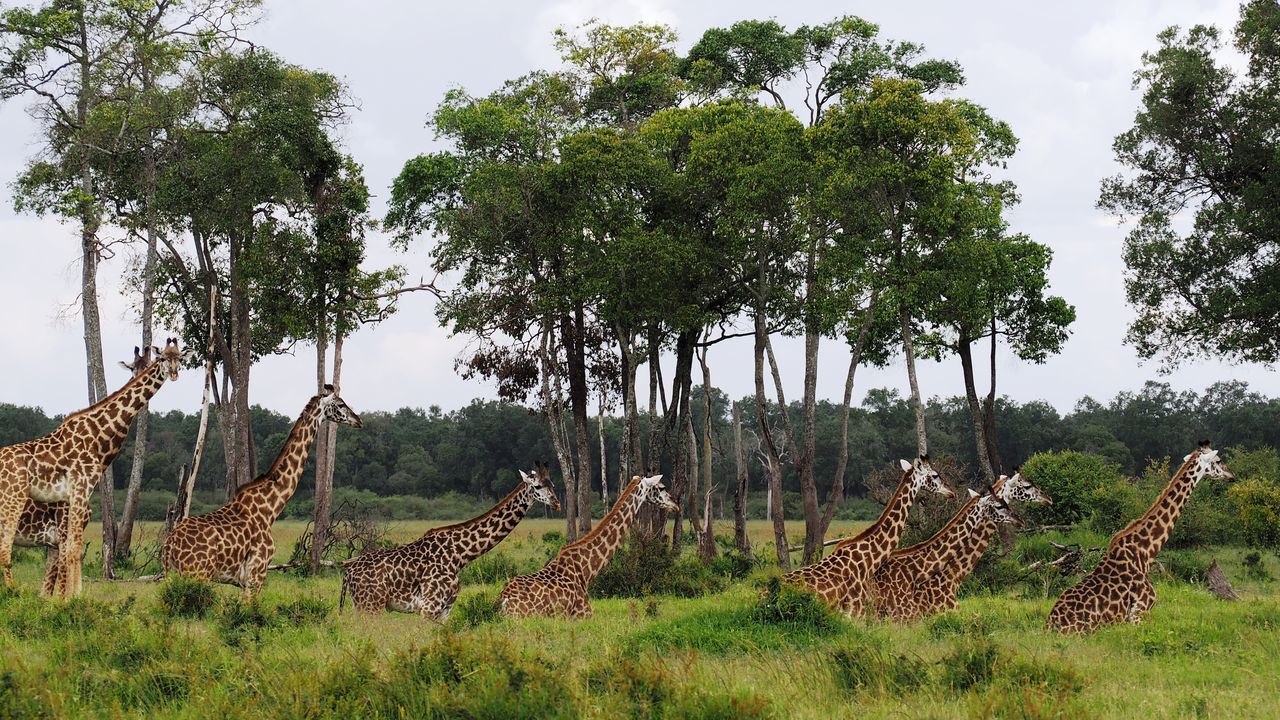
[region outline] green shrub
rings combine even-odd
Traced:
[[[6,670],[0,673],[0,718],[46,718],[53,717],[53,712],[44,693],[45,689],[34,685],[27,687],[14,672]]]
[[[1176,580],[1189,583],[1199,583],[1204,581],[1204,571],[1212,562],[1207,556],[1200,552],[1188,550],[1171,550],[1160,553],[1158,560],[1167,575]]]
[[[625,715],[634,718],[655,718],[748,719],[773,717],[767,701],[751,693],[729,693],[710,691],[687,683],[660,664],[639,662],[626,657],[616,658],[591,670],[586,678],[593,697],[602,697],[607,716]],[[612,703],[623,707],[609,707]]]
[[[203,619],[208,617],[218,604],[218,597],[212,584],[206,581],[192,579],[182,575],[174,575],[166,579],[160,590],[160,612],[166,616],[177,618]]]
[[[928,666],[917,658],[885,651],[882,647],[871,645],[850,649],[840,648],[831,656],[837,685],[854,694],[881,694],[900,697],[917,689],[928,682]]]
[[[983,688],[990,684],[995,675],[997,663],[1001,660],[1000,649],[987,638],[966,639],[957,645],[952,652],[943,658],[940,663],[941,683],[953,691],[960,692]]]
[[[812,592],[782,582],[781,578],[774,576],[766,581],[763,595],[752,609],[751,614],[752,619],[759,623],[771,625],[780,625],[796,629],[827,631],[836,628],[839,622],[836,612],[828,607]]]
[[[557,530],[551,530],[543,533],[540,540],[545,544],[559,547],[564,545],[566,541],[563,533]]]
[[[1280,548],[1280,486],[1254,479],[1236,482],[1227,494],[1234,511],[1235,520],[1238,524],[1243,541],[1250,546],[1272,549]]]
[[[1268,447],[1259,448],[1254,450],[1248,450],[1238,447],[1232,447],[1227,452],[1230,469],[1239,481],[1255,480],[1274,485],[1280,482],[1280,453],[1276,448]]]
[[[496,594],[488,592],[478,592],[463,597],[457,601],[451,611],[448,622],[451,627],[458,628],[474,628],[487,623],[494,622],[502,618]]]
[[[462,585],[503,583],[515,576],[521,574],[521,569],[513,558],[501,551],[495,550],[481,556],[463,568],[459,575],[459,580]]]
[[[327,620],[332,610],[329,602],[313,596],[302,596],[276,608],[275,613],[280,619],[283,626],[298,627],[322,623]]]
[[[1267,570],[1262,558],[1262,554],[1255,550],[1245,554],[1242,559],[1245,574],[1249,579],[1257,581],[1269,581],[1273,578]]]
[[[1022,474],[1047,493],[1054,500],[1052,505],[1033,505],[1027,508],[1028,517],[1034,524],[1073,524],[1089,518],[1092,496],[1096,489],[1116,485],[1125,481],[1119,466],[1101,457],[1073,451],[1038,453],[1029,458],[1021,468]]]
[[[739,580],[748,577],[757,567],[757,563],[754,557],[738,552],[735,548],[721,553],[712,560],[709,567],[713,574],[733,580]]]
[[[241,647],[247,640],[258,644],[270,631],[279,627],[282,620],[281,616],[264,608],[257,598],[247,601],[237,598],[222,604],[216,618],[216,629],[223,642],[232,647]]]

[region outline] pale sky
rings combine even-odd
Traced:
[[[1142,365],[1121,339],[1133,313],[1124,302],[1120,252],[1125,230],[1094,207],[1100,179],[1116,171],[1110,148],[1113,137],[1129,126],[1139,99],[1130,82],[1142,52],[1154,48],[1156,33],[1172,24],[1213,23],[1226,30],[1235,24],[1238,4],[1233,1],[1019,2],[674,2],[666,0],[435,3],[375,1],[267,0],[265,20],[250,31],[251,39],[295,63],[342,77],[361,106],[343,132],[347,149],[365,166],[377,217],[382,217],[390,183],[408,158],[439,147],[425,121],[446,90],[457,85],[481,95],[532,69],[554,67],[551,30],[594,18],[616,24],[644,21],[669,23],[678,31],[683,52],[708,28],[746,19],[776,19],[789,28],[854,13],[881,25],[883,37],[924,43],[930,56],[959,60],[969,81],[957,94],[981,104],[1010,124],[1022,143],[1007,172],[1018,185],[1023,203],[1010,215],[1011,227],[1053,248],[1052,291],[1076,305],[1078,318],[1064,353],[1036,366],[1002,354],[999,391],[1022,401],[1045,399],[1065,412],[1084,394],[1103,400],[1157,378],[1197,392],[1219,379],[1241,379],[1267,395],[1280,395],[1280,379],[1267,367],[1199,362],[1162,378],[1153,363]],[[7,262],[0,264],[0,328],[11,350],[0,355],[0,372],[8,380],[0,400],[62,413],[81,408],[86,398],[76,228],[53,220],[13,214],[9,185],[38,145],[35,128],[19,100],[0,106],[0,177],[5,183],[0,211],[0,238]],[[435,319],[432,300],[423,293],[405,299],[396,317],[347,341],[342,394],[357,411],[438,405],[448,410],[495,393],[490,384],[459,379],[453,365],[467,339],[449,337]],[[129,265],[128,250],[101,265],[100,296],[109,388],[119,387],[128,377],[114,362],[128,358],[139,337],[136,316],[118,278]],[[251,401],[292,416],[314,391],[314,350],[300,346],[293,355],[268,358],[254,368]],[[750,347],[745,341],[712,350],[713,381],[736,398],[752,392]],[[414,278],[431,275],[425,237],[406,256],[388,249],[384,235],[370,237],[371,265],[405,264]],[[921,391],[928,397],[963,393],[958,360],[920,365]],[[188,370],[175,386],[163,388],[152,407],[196,411],[200,400],[200,373]],[[842,392],[847,353],[838,343],[828,343],[819,370],[820,395],[837,400]],[[856,400],[872,387],[906,388],[905,371],[900,361],[887,369],[860,369]],[[791,399],[800,396],[802,356],[798,341],[781,340],[778,348]]]

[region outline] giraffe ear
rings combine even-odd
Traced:
[[[134,367],[127,363],[123,361],[118,361],[119,366],[128,371],[132,372],[134,369]]]
[[[533,479],[527,474],[522,470],[518,470],[519,473],[523,481],[527,484],[533,484]]]
[[[1183,461],[1186,462],[1190,460],[1192,456],[1191,454],[1187,454],[1189,455],[1184,456]]]
[[[904,459],[900,459],[900,465],[903,471],[910,471],[913,467],[912,463]]]
[[[980,497],[980,493],[969,487],[968,491],[971,498],[975,498]]]

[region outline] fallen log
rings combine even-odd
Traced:
[[[1234,590],[1218,562],[1215,558],[1211,564],[1205,571],[1206,584],[1211,592],[1220,599],[1233,601],[1240,599]]]

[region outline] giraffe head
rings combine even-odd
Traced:
[[[1184,457],[1184,462],[1191,461],[1194,457],[1195,469],[1202,477],[1210,477],[1221,478],[1229,482],[1234,481],[1236,477],[1227,467],[1221,458],[1218,450],[1212,448],[1210,440],[1202,440],[1196,451]]]
[[[664,510],[672,512],[678,511],[679,507],[671,498],[662,482],[662,475],[650,475],[641,479],[637,492],[641,497],[641,501],[654,504]]]
[[[944,484],[939,474],[931,466],[928,454],[923,454],[913,463],[904,459],[899,461],[904,473],[912,473],[914,486],[917,491],[929,490],[947,497],[954,497],[955,493]]]
[[[136,377],[144,371],[151,363],[154,351],[158,353],[158,349],[151,347],[141,349],[135,345],[133,360],[129,362],[120,361],[119,365],[130,372],[132,376]]]
[[[166,339],[164,350],[152,347],[155,362],[162,363],[162,369],[167,372],[168,380],[176,382],[184,357],[179,347],[179,340],[175,337]]]
[[[1013,477],[1001,476],[994,487],[995,493],[1006,502],[1020,502],[1052,505],[1052,499],[1028,479],[1021,475],[1020,470],[1015,466]]]
[[[551,480],[549,466],[545,463],[535,463],[535,469],[527,475],[524,471],[519,471],[523,482],[529,485],[535,500],[546,505],[556,512],[561,512],[561,505],[555,493],[555,489]]]
[[[324,419],[358,428],[362,427],[362,422],[358,415],[336,394],[333,386],[326,384],[321,394],[319,404],[320,412],[317,419]]]
[[[987,493],[982,494],[970,489],[970,497],[979,498],[977,509],[981,516],[988,518],[998,524],[1009,524],[1019,528],[1023,526],[1023,522],[1013,512],[1008,504],[994,488],[989,488]]]

